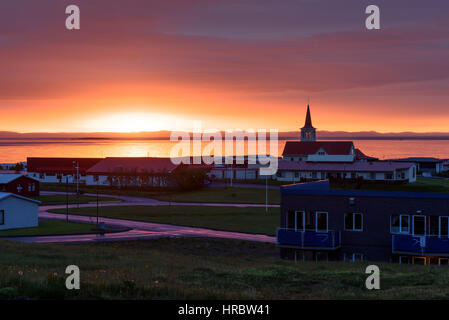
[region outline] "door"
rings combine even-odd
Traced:
[[[423,236],[426,235],[426,223],[425,216],[419,215],[414,215],[413,218],[413,235],[419,236]]]

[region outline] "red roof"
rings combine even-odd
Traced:
[[[117,172],[134,172],[138,173],[151,172],[169,172],[174,170],[178,165],[172,163],[171,158],[131,157],[108,157],[99,162],[89,169],[88,172],[90,174],[98,174],[96,175],[107,174]]]
[[[60,173],[74,173],[76,170],[74,162],[79,164],[79,174],[85,174],[87,170],[103,159],[101,158],[27,158],[27,172],[47,173],[51,173],[55,174]]]
[[[414,163],[404,163],[385,161],[364,162],[344,163],[346,164],[335,163],[312,163],[303,161],[297,162],[296,161],[280,160],[278,163],[278,170],[283,171],[287,170],[296,171],[325,171],[368,172],[392,172],[399,169],[408,169],[414,165]]]
[[[303,141],[287,141],[284,148],[283,156],[299,155],[304,156],[317,153],[317,151],[321,148],[325,150],[327,154],[332,155],[349,155],[353,146],[353,141],[317,141],[313,142]]]

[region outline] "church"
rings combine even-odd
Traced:
[[[360,181],[398,183],[410,183],[416,181],[416,166],[412,163],[396,163],[388,161],[380,161],[376,158],[367,156],[361,151],[355,147],[353,141],[317,141],[316,129],[312,124],[312,120],[310,106],[307,104],[305,123],[301,130],[300,141],[287,141],[284,148],[282,156],[282,160],[280,160],[276,179],[282,181],[303,182],[324,179],[331,179],[349,181]]]

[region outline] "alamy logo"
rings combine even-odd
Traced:
[[[379,30],[380,28],[380,10],[378,6],[374,5],[370,5],[366,8],[365,13],[367,14],[371,14],[366,18],[365,25],[368,30],[374,30],[372,29]]]
[[[276,174],[278,167],[278,131],[273,129],[269,129],[269,138],[266,130],[260,129],[256,132],[254,129],[242,130],[227,130],[223,133],[217,130],[213,130],[201,131],[201,121],[194,121],[194,128],[192,137],[189,132],[181,132],[175,131],[171,133],[170,141],[179,142],[171,148],[170,155],[172,163],[176,165],[183,164],[204,164],[208,165],[215,164],[226,164],[231,165],[235,162],[237,164],[245,164],[245,145],[247,150],[247,164],[258,166],[260,175],[267,176]],[[267,155],[267,148],[270,149]]]
[[[366,274],[370,274],[367,278],[365,282],[365,285],[368,290],[376,289],[380,289],[380,270],[378,266],[376,265],[370,265],[366,268],[365,272]]]
[[[70,265],[66,267],[65,273],[69,275],[66,280],[65,284],[67,289],[69,290],[73,290],[74,289],[79,290],[80,288],[80,270],[78,266],[74,265]]]
[[[70,5],[66,7],[66,14],[70,14],[69,15],[66,19],[66,28],[69,30],[79,30],[80,28],[80,10],[78,6],[76,5]]]

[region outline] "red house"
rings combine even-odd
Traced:
[[[32,197],[39,196],[40,193],[39,182],[38,180],[31,178],[22,174],[0,174],[0,192],[4,192],[11,193],[19,195],[26,197]]]

